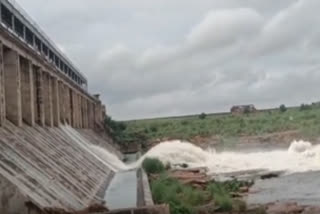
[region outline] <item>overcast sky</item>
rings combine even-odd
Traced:
[[[101,92],[102,100],[107,106],[108,113],[116,119],[130,119],[211,112],[228,111],[233,104],[255,104],[258,108],[273,107],[283,104],[296,105],[320,100],[320,0],[167,0],[56,0],[52,1],[34,0],[18,0],[19,4],[30,14],[88,78],[90,93]]]

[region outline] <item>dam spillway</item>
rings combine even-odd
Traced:
[[[89,93],[87,79],[55,45],[26,13],[10,0],[0,0],[0,190],[0,213],[7,214],[43,214],[46,208],[61,209],[67,212],[71,212],[84,209],[93,204],[108,204],[106,193],[111,182],[116,183],[121,187],[121,180],[113,180],[121,175],[126,168],[122,161],[122,155],[112,140],[104,131],[104,121],[107,111],[98,94],[94,95]],[[139,169],[133,179],[132,200],[130,204],[131,208],[153,204],[149,192],[145,192],[148,188],[148,183],[145,175]],[[116,208],[128,208],[126,204]]]
[[[99,204],[105,200],[107,207],[110,199],[111,209],[122,208],[133,208],[141,206],[152,205],[152,199],[143,196],[148,196],[149,192],[145,192],[148,187],[148,183],[143,185],[143,179],[141,174],[137,173],[137,170],[129,171],[125,171],[120,161],[122,154],[108,140],[108,136],[102,133],[97,133],[89,129],[75,129],[69,126],[53,127],[43,127],[36,125],[33,127],[23,124],[20,128],[8,121],[0,129],[0,212],[11,214],[20,213],[22,214],[31,212],[39,214],[43,208],[62,208],[67,211],[80,210],[92,204]],[[104,157],[100,159],[101,155],[92,147],[97,147],[104,150]],[[124,194],[126,197],[122,204],[113,204]],[[127,176],[129,172],[133,172],[133,177]],[[133,187],[130,189],[125,189],[126,185]],[[122,194],[111,194],[117,192],[122,191]],[[35,205],[37,208],[38,212],[33,211]],[[32,207],[25,204],[32,204]],[[118,162],[113,161],[118,158]]]
[[[91,143],[99,144],[104,141],[102,136],[98,142],[96,136],[89,137],[96,134],[88,130],[77,130],[83,136],[82,145],[70,137],[64,128],[46,128],[38,126],[32,127],[27,126],[17,127],[7,121],[5,126],[0,129],[0,156],[1,194],[1,202],[2,213],[9,213],[16,209],[24,209],[15,213],[27,213],[24,206],[25,202],[30,201],[41,207],[57,207],[64,208],[68,210],[76,210],[81,209],[86,206],[92,201],[100,200],[101,196],[97,195],[100,188],[105,188],[112,178],[115,172],[96,157],[93,153],[89,153],[85,148]]]

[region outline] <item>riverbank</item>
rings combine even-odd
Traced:
[[[122,122],[123,126],[123,134],[127,143],[135,143],[140,144],[147,149],[160,142],[177,139],[191,142],[202,147],[209,145],[233,146],[239,144],[261,144],[265,145],[276,144],[280,144],[277,146],[288,146],[294,140],[304,139],[312,142],[316,142],[320,136],[320,108],[315,105],[308,108],[291,108],[285,111],[277,109],[239,115],[223,114],[224,115],[209,114],[205,116],[201,115],[167,118],[140,120]],[[135,140],[133,136],[138,136]]]
[[[239,181],[252,182],[253,186],[247,186],[246,192],[228,192],[229,196],[237,197],[246,202],[249,209],[241,213],[248,213],[251,208],[263,207],[265,213],[294,213],[298,210],[302,213],[309,213],[310,210],[319,209],[314,207],[320,199],[319,195],[316,190],[318,186],[317,178],[320,170],[319,160],[320,152],[320,146],[304,141],[297,141],[293,142],[286,148],[273,147],[273,148],[252,147],[246,150],[241,151],[237,150],[216,151],[212,148],[203,149],[193,144],[180,141],[169,141],[160,143],[147,152],[143,158],[150,157],[160,159],[169,170],[167,176],[179,179],[181,183],[190,185],[187,189],[195,188],[195,197],[200,194],[200,198],[205,199],[202,203],[196,205],[207,207],[205,202],[212,202],[213,198],[208,201],[206,190],[208,185],[215,183]],[[171,188],[171,184],[160,176],[151,176],[151,188],[155,178],[163,190],[167,184]],[[205,177],[203,171],[198,173],[191,173],[195,169],[205,169]],[[285,206],[288,212],[275,212],[274,209],[283,210]],[[171,190],[165,192],[171,192]]]
[[[316,190],[319,183],[315,177],[318,176],[319,172],[294,174],[281,177],[281,172],[268,172],[257,176],[258,172],[244,172],[236,174],[232,173],[222,181],[207,175],[205,168],[185,168],[175,169],[159,167],[160,162],[156,159],[146,159],[148,163],[145,168],[148,173],[151,186],[152,193],[155,203],[162,204],[169,204],[171,214],[210,214],[214,213],[253,214],[295,214],[299,213],[306,214],[312,214],[319,213],[320,209],[318,205],[319,198],[319,194]],[[243,173],[251,173],[257,177],[240,178]],[[308,177],[312,177],[313,182],[309,182],[305,185],[296,181],[305,181]]]

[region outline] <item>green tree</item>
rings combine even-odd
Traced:
[[[207,117],[206,113],[202,113],[199,115],[199,119],[205,119]]]
[[[300,109],[300,111],[311,110],[312,108],[312,106],[307,104],[301,104]]]
[[[287,107],[283,104],[282,105],[281,104],[279,108],[280,112],[282,112],[282,113],[287,111]]]

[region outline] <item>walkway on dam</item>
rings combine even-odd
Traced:
[[[138,201],[137,195],[138,187],[137,170],[129,170],[131,171],[127,171],[117,172],[111,182],[107,190],[106,191],[105,196],[104,198],[107,203],[108,208],[112,209],[110,210],[119,209],[132,208],[137,206]]]

